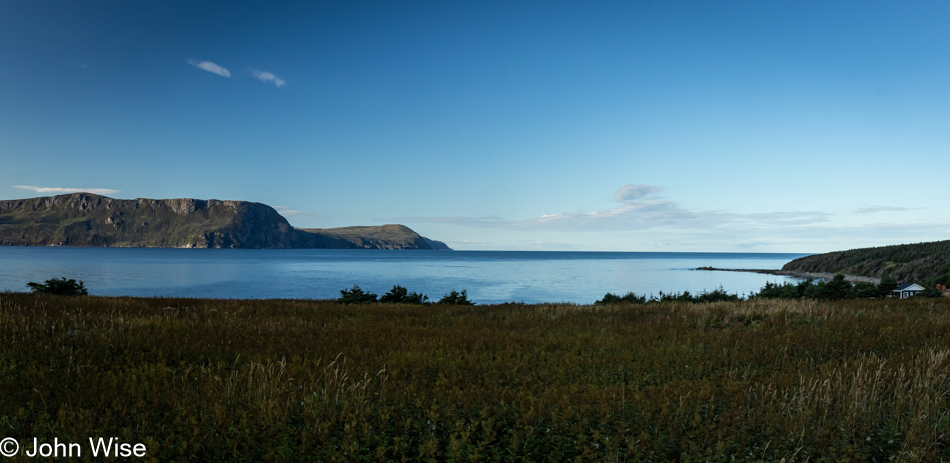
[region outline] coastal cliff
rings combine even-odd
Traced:
[[[272,207],[255,202],[188,199],[142,199],[124,200],[86,193],[76,193],[56,196],[0,201],[0,245],[43,246],[206,248],[244,248],[267,249],[312,248],[414,249],[450,249],[443,243],[428,239],[401,225],[391,225],[326,229],[296,229]]]

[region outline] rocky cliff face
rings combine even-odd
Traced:
[[[0,245],[145,247],[213,248],[345,248],[412,249],[433,249],[424,238],[403,226],[350,227],[342,233],[333,233],[334,229],[325,229],[321,234],[295,229],[270,206],[253,202],[185,199],[145,199],[123,200],[85,193],[48,197],[0,201]],[[401,227],[419,239],[405,240],[406,231],[390,231],[385,227]],[[348,229],[363,228],[363,234]]]

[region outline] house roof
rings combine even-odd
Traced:
[[[921,291],[925,289],[921,286],[914,283],[902,283],[897,286],[893,291]]]

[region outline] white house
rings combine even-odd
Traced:
[[[895,296],[902,299],[913,296],[925,289],[921,286],[913,283],[904,283],[897,286],[897,288],[893,290]]]

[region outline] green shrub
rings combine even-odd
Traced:
[[[714,302],[733,301],[737,301],[740,299],[738,294],[730,294],[725,291],[721,285],[720,287],[710,292],[704,291],[698,296],[693,298],[693,302]]]
[[[372,303],[377,302],[377,294],[369,292],[364,292],[358,285],[354,285],[351,289],[347,290],[345,289],[340,291],[341,295],[337,302],[345,304],[353,304]]]
[[[879,291],[881,296],[885,296],[890,294],[894,290],[898,287],[898,282],[892,275],[886,275],[881,278],[880,284],[877,287]]]
[[[395,285],[389,292],[380,297],[379,302],[390,303],[417,304],[426,304],[429,298],[426,295],[414,292],[409,293],[407,289],[399,285]]]
[[[882,297],[885,293],[880,292],[879,286],[871,283],[860,282],[854,284],[849,293],[852,298],[877,298]]]
[[[665,293],[661,291],[659,293],[659,302],[694,302],[693,296],[687,290],[680,293]]]
[[[453,290],[448,294],[443,296],[438,302],[438,304],[449,305],[475,305],[475,303],[469,300],[467,296],[467,291],[464,289],[460,292]]]
[[[804,293],[807,287],[811,286],[813,280],[810,278],[797,284],[787,282],[780,285],[772,282],[766,282],[765,286],[757,293],[750,297],[758,298],[781,299],[799,299],[804,297]]]
[[[88,292],[82,281],[77,282],[75,279],[68,279],[64,278],[55,278],[46,280],[43,284],[32,282],[27,283],[26,286],[30,287],[33,293],[38,293],[69,296],[88,295]]]
[[[632,292],[629,292],[623,296],[618,296],[608,292],[601,300],[595,301],[595,305],[615,304],[619,303],[638,304],[643,304],[648,302],[645,295],[638,295]]]
[[[929,288],[921,291],[915,295],[918,297],[929,297],[933,298],[937,297],[941,297],[943,293],[939,290],[935,288]]]
[[[891,276],[884,276],[879,285],[863,282],[853,284],[846,281],[844,275],[838,274],[830,281],[820,281],[816,282],[810,278],[797,284],[788,283],[778,284],[767,282],[759,292],[749,297],[756,298],[785,299],[799,299],[803,298],[827,300],[881,298],[890,295],[892,289],[898,287],[896,282]]]
[[[728,294],[721,286],[713,291],[704,291],[698,295],[694,296],[688,291],[668,293],[660,292],[658,298],[651,295],[649,299],[644,295],[638,295],[630,291],[622,297],[608,292],[601,300],[595,301],[595,305],[616,304],[622,303],[631,304],[641,304],[663,302],[680,302],[695,303],[729,301],[740,301],[739,294]]]

